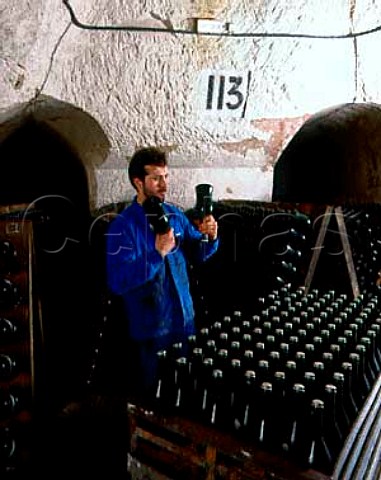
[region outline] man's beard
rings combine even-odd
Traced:
[[[162,201],[166,200],[165,199],[165,193],[167,192],[159,192],[155,193],[149,192],[145,189],[144,190],[144,194],[147,198],[150,197],[155,196],[161,200]]]

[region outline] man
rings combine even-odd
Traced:
[[[169,177],[166,153],[157,148],[147,147],[139,150],[132,156],[128,170],[130,181],[137,193],[131,205],[114,218],[110,224],[107,234],[107,281],[110,291],[122,297],[128,323],[134,361],[133,370],[136,393],[152,394],[156,384],[157,354],[159,350],[168,348],[174,343],[181,342],[186,343],[187,337],[195,332],[193,300],[192,302],[188,273],[188,262],[205,261],[217,251],[219,241],[217,236],[218,224],[212,215],[208,215],[196,226],[192,224],[182,210],[165,202]],[[154,196],[158,201],[169,224],[168,231],[157,233],[152,226],[150,215],[146,211],[145,206]],[[206,235],[208,241],[203,241]]]

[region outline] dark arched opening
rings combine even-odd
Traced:
[[[373,103],[348,103],[324,110],[310,117],[294,136],[281,154],[274,168],[273,189],[273,201],[307,205],[316,212],[313,224],[316,231],[323,226],[323,217],[329,220],[327,230],[321,230],[321,243],[314,246],[315,259],[319,258],[314,276],[315,284],[335,288],[342,288],[347,284],[356,293],[358,281],[360,290],[374,288],[381,271],[381,251],[379,242],[381,221],[381,105]],[[345,228],[339,229],[340,217]],[[322,207],[321,215],[316,206]],[[349,246],[344,256],[345,245]]]
[[[0,144],[0,211],[6,212],[1,216],[7,219],[9,207],[12,213],[20,211],[24,218],[32,219],[34,224],[35,274],[34,281],[41,303],[41,312],[44,337],[44,367],[46,395],[52,408],[64,403],[82,387],[86,371],[90,345],[86,340],[92,316],[93,279],[88,238],[90,221],[88,184],[84,166],[65,140],[44,123],[31,118],[25,121]]]
[[[363,104],[344,104],[319,112],[313,116],[299,129],[281,154],[274,167],[273,188],[272,201],[329,204],[342,204],[353,203],[360,204],[381,202],[381,105],[370,103]]]

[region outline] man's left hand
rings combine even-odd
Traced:
[[[203,218],[203,220],[199,223],[198,228],[201,233],[204,234],[208,235],[209,240],[213,241],[217,238],[218,230],[218,226],[217,222],[213,216],[214,215],[207,215],[207,216]]]

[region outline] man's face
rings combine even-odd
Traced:
[[[148,196],[154,196],[158,197],[162,201],[164,201],[167,190],[168,182],[168,166],[160,166],[148,165],[144,168],[147,173],[145,177],[143,182],[139,181],[138,186],[138,193],[140,194],[140,198],[144,201]]]

